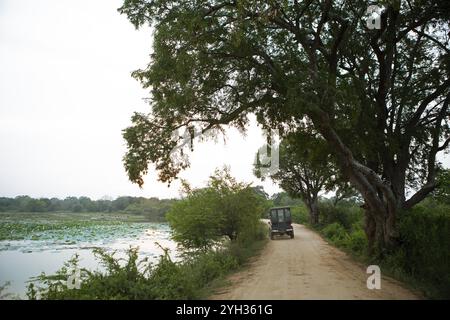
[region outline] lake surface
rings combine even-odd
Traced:
[[[168,248],[172,258],[177,259],[176,243],[170,239],[171,231],[167,224],[161,223],[140,222],[138,223],[125,223],[114,225],[89,226],[85,228],[67,228],[67,230],[45,231],[35,240],[31,239],[13,240],[0,240],[0,286],[7,282],[11,282],[3,293],[11,293],[22,299],[27,299],[25,294],[29,279],[42,273],[52,274],[61,268],[64,262],[68,260],[76,254],[80,257],[80,267],[92,270],[103,270],[92,252],[93,248],[102,248],[109,252],[116,252],[115,256],[122,258],[126,257],[126,251],[131,247],[139,247],[140,258],[149,257],[150,261],[156,261],[163,252],[162,248]]]

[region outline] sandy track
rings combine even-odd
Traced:
[[[366,267],[355,262],[346,254],[330,245],[317,234],[301,225],[294,224],[295,239],[280,238],[270,241],[260,256],[255,259],[248,268],[230,277],[231,286],[222,289],[210,299],[420,299],[417,295],[406,289],[398,282],[387,277],[382,277],[380,290],[368,290],[366,284],[367,276]]]

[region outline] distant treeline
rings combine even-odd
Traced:
[[[174,199],[163,199],[125,196],[112,200],[93,200],[88,197],[68,197],[62,200],[57,198],[41,198],[37,199],[26,196],[20,196],[13,198],[0,197],[0,212],[73,212],[77,213],[82,212],[123,212],[146,215],[155,220],[163,220],[165,214],[176,200]]]
[[[149,198],[139,197],[123,196],[119,197],[114,200],[103,199],[97,200],[93,200],[88,197],[68,197],[64,199],[52,198],[34,198],[27,196],[18,196],[14,198],[0,197],[0,212],[72,212],[76,213],[85,212],[123,212],[148,216],[152,220],[165,220],[165,215],[177,199],[160,199],[155,197]],[[267,200],[270,197],[264,191],[262,186],[251,187],[255,193]]]

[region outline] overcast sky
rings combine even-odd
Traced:
[[[136,31],[126,18],[117,12],[123,0],[27,0],[0,0],[0,196],[12,197],[25,194],[35,197],[60,197],[85,195],[95,199],[108,195],[113,197],[124,195],[167,198],[179,196],[179,183],[173,183],[170,188],[156,180],[154,171],[146,178],[143,190],[128,181],[121,161],[126,149],[121,130],[128,126],[133,111],[148,112],[150,107],[142,99],[149,96],[130,75],[131,71],[144,67],[148,63],[151,46],[151,33],[149,29]],[[192,156],[192,167],[181,175],[195,186],[202,186],[215,168],[229,165],[233,173],[238,179],[262,184],[252,174],[252,164],[255,153],[264,140],[260,130],[254,125],[246,138],[231,130],[226,145],[210,143],[199,146]],[[269,193],[279,191],[277,187],[267,181],[264,185]]]

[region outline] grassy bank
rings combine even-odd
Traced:
[[[399,280],[419,291],[426,297],[434,299],[450,299],[450,206],[430,200],[418,205],[412,210],[402,212],[399,218],[400,245],[396,250],[377,259],[367,255],[367,240],[363,228],[363,211],[357,206],[349,204],[334,206],[329,203],[322,203],[320,224],[312,227],[308,221],[308,216],[306,208],[302,206],[296,206],[293,210],[293,221],[304,224],[317,231],[330,243],[343,250],[358,260],[368,264],[375,264],[379,265],[383,273]]]
[[[240,269],[248,260],[262,249],[267,240],[267,233],[265,225],[260,225],[258,235],[253,241],[243,241],[227,242],[222,248],[187,254],[179,261],[173,261],[167,252],[159,258],[158,263],[152,264],[145,260],[138,261],[138,249],[130,248],[127,261],[120,261],[112,255],[100,250],[95,251],[97,258],[105,267],[105,271],[96,271],[80,270],[80,289],[70,289],[67,285],[67,280],[78,265],[78,261],[76,257],[69,261],[54,275],[42,275],[35,278],[28,290],[28,298],[33,299],[171,299],[202,299],[208,297],[227,275]]]

